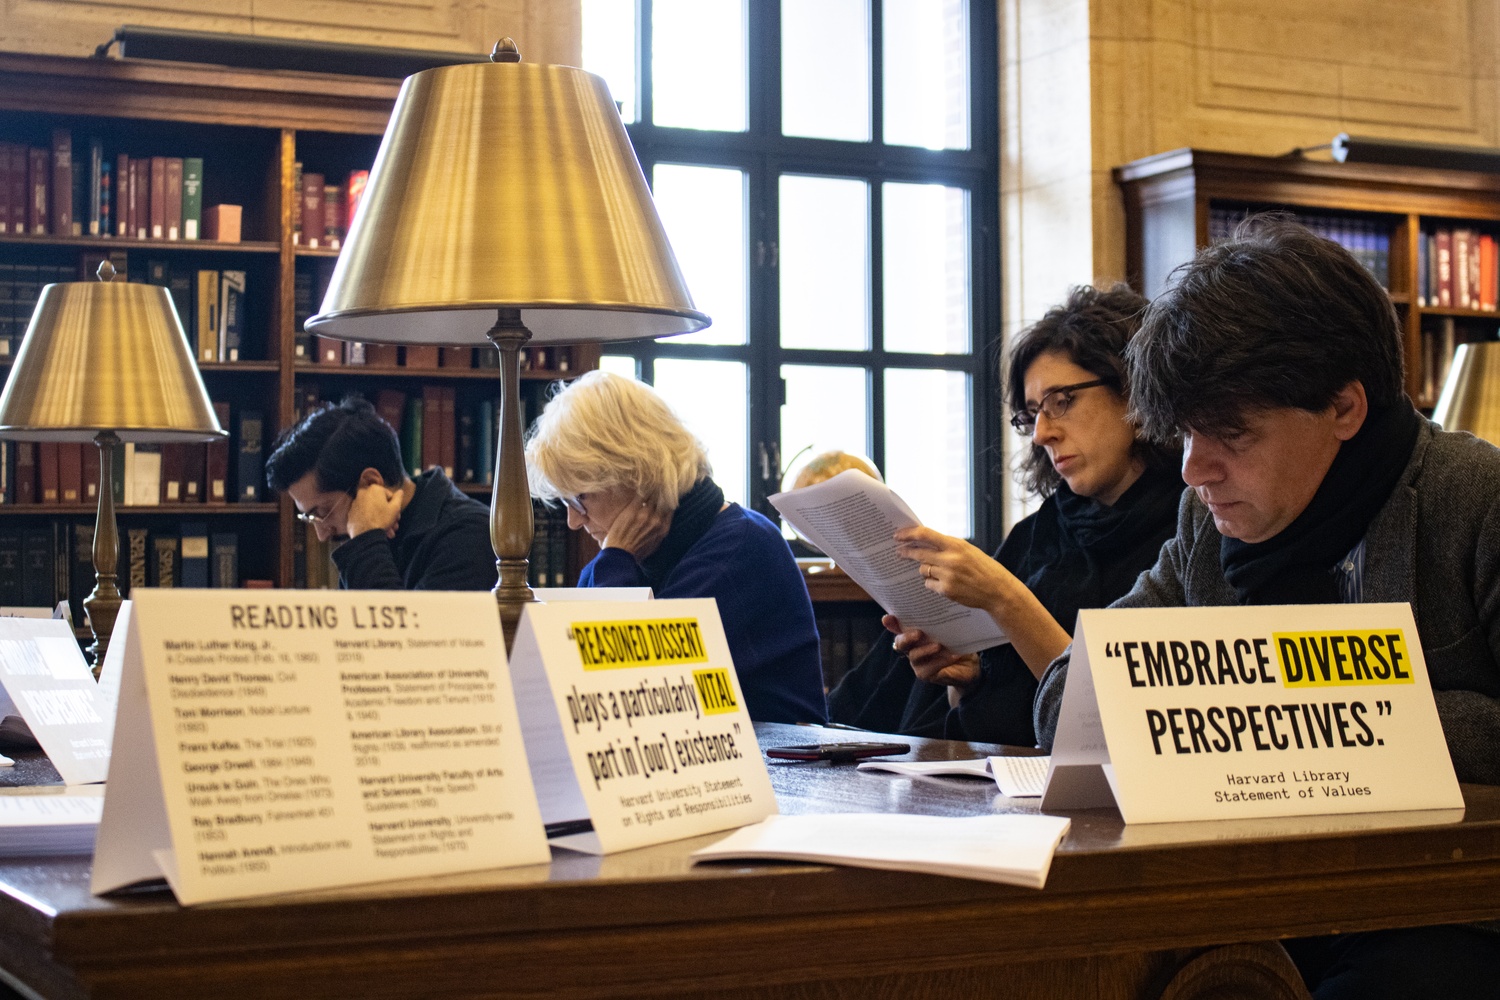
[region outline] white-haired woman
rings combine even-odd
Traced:
[[[826,718],[818,639],[810,599],[792,554],[776,527],[762,515],[727,502],[712,477],[705,449],[654,390],[643,383],[611,373],[591,372],[571,383],[549,401],[530,432],[526,452],[532,494],[567,505],[569,527],[586,531],[602,549],[580,574],[580,587],[650,586],[659,598],[715,597],[750,716],[759,721],[824,722]]]

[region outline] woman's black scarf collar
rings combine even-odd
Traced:
[[[1339,589],[1332,569],[1363,539],[1371,521],[1388,500],[1406,468],[1423,421],[1407,400],[1370,410],[1364,425],[1349,441],[1344,442],[1307,508],[1276,536],[1255,544],[1226,537],[1221,540],[1220,562],[1227,580],[1235,590],[1242,605],[1338,603]]]
[[[1183,488],[1181,477],[1175,469],[1156,469],[1148,467],[1114,504],[1108,506],[1072,492],[1065,483],[1059,483],[1054,495],[1058,516],[1059,540],[1063,548],[1080,550],[1097,562],[1109,562],[1116,554],[1137,544],[1142,537],[1156,531],[1159,525],[1174,519]]]
[[[653,590],[658,590],[687,552],[709,529],[724,504],[724,492],[711,478],[705,477],[680,498],[667,534],[656,550],[639,562]]]

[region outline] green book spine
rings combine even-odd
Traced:
[[[183,159],[182,207],[183,239],[199,239],[202,205],[203,159],[198,157],[187,157]]]
[[[422,472],[423,400],[419,395],[408,399],[401,429],[400,440],[403,460],[409,475],[416,477]]]

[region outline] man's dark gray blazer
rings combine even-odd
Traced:
[[[1459,781],[1500,785],[1500,450],[1466,433],[1445,432],[1430,422],[1421,430],[1407,467],[1390,498],[1373,519],[1365,535],[1362,601],[1411,603],[1439,714]],[[1239,603],[1220,566],[1220,536],[1207,509],[1191,489],[1184,492],[1176,536],[1165,542],[1155,566],[1139,576],[1132,590],[1111,607],[1229,606]],[[1049,665],[1034,700],[1035,729],[1041,746],[1050,748],[1056,728],[1071,650]]]

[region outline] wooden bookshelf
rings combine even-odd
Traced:
[[[0,52],[0,141],[46,147],[54,128],[71,129],[77,154],[80,141],[98,136],[107,156],[200,156],[204,159],[203,204],[242,204],[244,242],[0,234],[0,263],[74,266],[85,251],[124,250],[132,261],[147,254],[189,267],[247,270],[248,358],[199,364],[212,399],[229,401],[235,422],[242,406],[264,414],[263,449],[267,450],[316,387],[326,397],[391,387],[420,398],[424,384],[456,384],[463,399],[499,393],[499,369],[431,368],[314,364],[298,358],[295,288],[299,268],[329,267],[339,251],[297,244],[293,234],[300,207],[294,180],[295,164],[340,179],[373,163],[400,81],[285,71],[262,71],[129,59],[85,59]],[[203,516],[214,531],[238,533],[242,577],[293,586],[296,560],[305,542],[289,498],[270,495],[262,483],[262,501],[117,508],[120,530]],[[92,523],[92,505],[0,504],[0,528]],[[521,373],[530,386],[565,378],[597,366],[598,347],[561,348],[569,363]],[[569,540],[569,568],[575,580],[586,547]],[[464,483],[465,491],[487,499],[488,484]]]
[[[1389,237],[1389,291],[1402,326],[1408,393],[1419,406],[1432,407],[1440,382],[1429,374],[1445,360],[1434,348],[1434,338],[1448,320],[1457,342],[1496,339],[1500,312],[1424,304],[1419,294],[1419,239],[1439,228],[1469,228],[1500,237],[1500,174],[1338,162],[1297,157],[1266,157],[1181,148],[1114,168],[1113,175],[1122,192],[1126,219],[1126,261],[1128,281],[1149,297],[1166,288],[1171,271],[1209,243],[1212,213],[1218,209],[1244,210],[1283,209],[1300,216],[1340,216],[1373,224]]]

